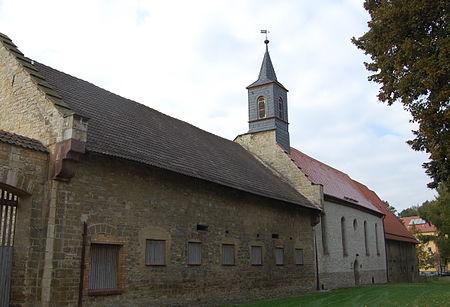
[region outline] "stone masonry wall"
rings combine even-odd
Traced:
[[[271,130],[252,134],[239,135],[234,141],[238,143],[254,155],[267,166],[276,174],[281,178],[288,181],[294,188],[316,205],[320,207],[322,206],[323,200],[322,185],[314,185],[299,169],[279,145],[277,145],[275,131]]]
[[[357,272],[359,280],[359,284],[386,283],[386,255],[385,251],[383,222],[381,218],[366,212],[332,202],[325,201],[324,206],[324,216],[320,224],[316,225],[319,266],[320,287],[323,289],[329,289],[353,286],[356,284],[355,279],[355,260],[358,263]],[[345,217],[345,231],[347,250],[347,255],[344,256],[341,231],[341,218]],[[367,221],[367,233],[368,253],[366,254],[364,234],[364,221]],[[375,234],[375,224],[377,224],[378,237]],[[322,237],[322,229],[325,229],[325,237]],[[376,245],[376,238],[378,239],[378,251]],[[325,223],[325,227],[322,227],[322,223]]]
[[[94,154],[86,154],[77,167],[77,175],[68,183],[60,183],[58,194],[55,231],[54,269],[50,304],[60,306],[76,304],[79,283],[82,230],[82,221],[86,221],[88,228],[88,243],[85,260],[84,303],[88,306],[112,306],[212,305],[221,303],[298,294],[315,290],[315,275],[314,238],[310,210],[223,187],[158,169]],[[119,294],[93,296],[89,295],[90,243],[101,243],[116,244],[120,246],[119,265],[119,286],[123,292]],[[145,239],[166,239],[167,266],[146,266],[144,261]],[[202,242],[202,263],[199,267],[187,265],[187,245],[189,241]],[[236,265],[224,266],[221,262],[221,247],[223,243],[234,244]],[[263,246],[263,266],[250,265],[250,248],[253,244]],[[274,247],[284,247],[285,265],[275,265]],[[304,265],[294,265],[294,248],[304,249]],[[197,230],[197,224],[209,226],[207,231]]]
[[[40,301],[41,273],[45,242],[45,229],[46,204],[48,200],[47,189],[48,154],[42,153],[0,142],[0,188],[16,193],[19,197],[18,209],[14,242],[14,258],[12,276],[12,306],[36,306],[35,303]]]

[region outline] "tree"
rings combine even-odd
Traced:
[[[359,38],[352,37],[353,43],[371,57],[371,63],[364,63],[367,69],[374,73],[369,76],[369,81],[373,81],[381,85],[378,96],[379,100],[390,105],[398,101],[402,103],[404,108],[411,113],[413,122],[418,122],[418,131],[413,131],[415,138],[406,142],[415,150],[430,153],[430,161],[423,164],[427,174],[434,180],[427,185],[431,188],[437,188],[440,181],[450,187],[450,133],[449,129],[450,121],[449,99],[450,93],[450,39],[449,35],[450,27],[450,0],[435,0],[431,1],[417,0],[365,0],[364,6],[372,18],[368,23],[369,31]]]
[[[396,208],[390,205],[388,201],[383,201],[383,202],[387,208],[389,210],[395,215],[397,216],[397,212]]]
[[[417,210],[418,206],[412,206],[412,207],[402,210],[399,214],[400,217],[406,217],[415,216],[419,215]]]
[[[446,262],[450,261],[450,192],[448,187],[443,184],[441,184],[438,189],[439,194],[436,199],[423,206],[419,209],[419,213],[422,218],[428,222],[436,227],[438,231],[438,235],[434,239],[439,251],[441,258]]]
[[[419,214],[419,213],[418,209],[423,206],[429,203],[429,201],[427,200],[420,205],[415,205],[410,207],[403,210],[399,213],[399,216],[402,217],[418,216]]]

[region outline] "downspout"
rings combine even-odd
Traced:
[[[317,244],[317,240],[316,235],[317,237],[317,232],[315,228],[314,229],[314,239],[315,253],[316,271],[316,290],[320,290],[320,282],[319,271],[318,254]]]
[[[49,207],[45,248],[44,263],[43,269],[41,294],[42,298],[42,306],[49,306],[51,297],[51,285],[53,269],[54,244],[55,240],[55,228],[56,212],[57,194],[59,181],[51,180]]]
[[[84,278],[85,266],[85,252],[87,241],[87,225],[85,221],[83,223],[82,244],[81,256],[80,265],[80,274],[79,287],[78,306],[82,307],[83,291]]]

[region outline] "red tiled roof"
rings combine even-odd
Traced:
[[[43,145],[40,141],[16,134],[4,131],[5,130],[0,130],[0,141],[6,143],[38,151],[44,152],[48,152],[47,148],[43,146]]]
[[[353,181],[359,189],[364,195],[368,199],[381,211],[385,214],[384,223],[385,238],[390,240],[403,241],[415,243],[419,243],[411,234],[397,217],[388,209],[384,203],[378,196],[375,192],[369,189],[364,185],[356,181]]]
[[[346,174],[323,163],[301,152],[294,148],[291,148],[291,152],[289,156],[292,160],[307,176],[312,183],[323,185],[324,194],[340,199],[352,204],[379,213],[383,213],[379,209],[372,204],[361,192],[350,177]]]
[[[412,231],[413,226],[414,227],[418,230],[417,231],[421,233],[426,232],[435,232],[437,231],[435,226],[429,223],[425,222],[425,223],[410,225],[410,222],[413,220],[417,219],[421,219],[420,216],[410,216],[412,217],[407,217],[401,218],[402,221],[409,231]]]

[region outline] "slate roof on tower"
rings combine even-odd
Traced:
[[[176,172],[185,175],[205,180],[261,196],[279,200],[313,209],[320,210],[291,186],[276,176],[242,147],[236,143],[209,133],[185,122],[166,115],[148,107],[117,95],[92,84],[56,70],[43,64],[35,62],[34,65],[49,84],[61,95],[62,99],[73,111],[82,116],[89,118],[86,150],[139,162]]]
[[[275,83],[285,89],[285,88],[282,84],[278,82],[274,68],[268,51],[268,42],[267,40],[266,46],[266,50],[264,55],[262,64],[261,66],[259,75],[258,80],[254,82],[247,87],[247,89],[258,86],[270,83]]]

